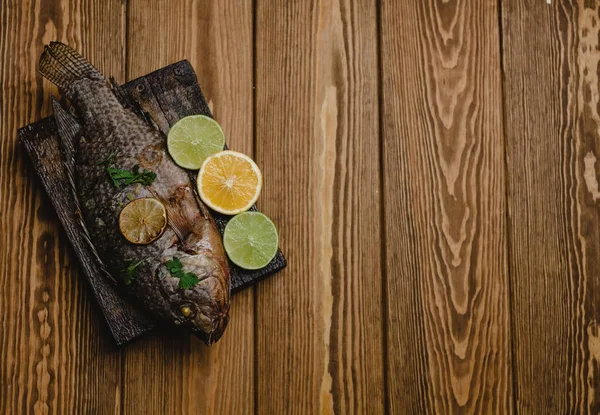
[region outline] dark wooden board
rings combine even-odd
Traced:
[[[153,328],[155,324],[143,314],[119,296],[113,283],[101,274],[97,260],[90,250],[77,224],[75,203],[66,190],[69,180],[63,163],[64,159],[60,149],[58,131],[53,117],[48,117],[18,130],[19,139],[23,143],[37,173],[53,205],[85,275],[98,302],[101,307],[112,334],[117,344],[121,345]]]
[[[34,168],[51,200],[66,233],[82,266],[85,275],[101,307],[112,334],[117,344],[122,345],[154,327],[154,323],[120,296],[116,288],[99,272],[97,263],[78,229],[75,203],[65,190],[69,185],[59,143],[59,137],[53,117],[48,117],[18,130],[18,134],[32,161]],[[188,61],[180,61],[132,81],[123,86],[139,104],[142,109],[150,115],[160,129],[166,134],[171,126],[181,118],[193,114],[201,114],[212,116],[197,81],[195,73]],[[284,268],[287,262],[279,250],[277,255],[269,265],[261,270],[251,271],[243,270],[230,263],[232,292],[237,292]],[[221,234],[229,218],[212,211]]]
[[[198,84],[195,72],[187,60],[183,60],[125,84],[125,89],[155,121],[159,129],[166,134],[171,126],[180,119],[188,115],[201,114],[212,117],[208,104]],[[286,267],[286,261],[280,249],[276,256],[268,266],[259,270],[251,271],[241,269],[230,262],[232,292],[235,293]],[[212,211],[213,216],[221,233],[222,233],[230,217]],[[195,172],[190,172],[194,183],[196,178]],[[256,206],[251,209],[256,211]]]

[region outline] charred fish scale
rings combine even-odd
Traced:
[[[166,150],[166,137],[127,106],[122,105],[105,78],[79,54],[64,44],[53,41],[45,50],[40,60],[40,72],[59,87],[72,104],[80,126],[78,133],[66,138],[75,141],[66,143],[65,148],[73,148],[74,183],[90,238],[101,259],[117,280],[135,263],[135,277],[127,289],[149,312],[161,319],[190,329],[209,343],[217,340],[223,333],[229,318],[230,281],[229,270],[220,235],[202,203],[195,197],[191,181],[187,173],[173,162]],[[118,218],[123,207],[132,200],[151,196],[161,201],[166,208],[169,225],[160,237],[148,245],[136,245],[127,241],[119,230]],[[157,175],[150,185],[134,184],[116,187],[107,172],[107,164],[125,170],[146,169]],[[175,258],[180,261],[184,270],[197,276],[198,283],[190,288],[181,288],[179,279],[168,270],[167,263]],[[72,122],[60,111],[55,114],[58,126]]]

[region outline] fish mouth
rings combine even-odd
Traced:
[[[202,340],[207,346],[210,346],[221,338],[228,324],[230,318],[228,313],[223,313],[223,314],[213,319],[211,325],[211,329],[208,333],[200,328],[192,329],[192,333]]]

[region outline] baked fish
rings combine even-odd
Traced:
[[[199,198],[187,172],[175,164],[167,152],[165,135],[147,121],[128,100],[126,95],[116,83],[109,83],[99,71],[70,47],[57,41],[46,46],[39,63],[39,72],[56,85],[72,104],[72,111],[66,111],[55,99],[53,105],[68,170],[73,178],[73,195],[78,201],[85,225],[82,229],[107,271],[144,309],[160,320],[187,328],[210,344],[220,338],[228,323],[230,303],[230,275],[221,237],[210,214]],[[132,243],[125,238],[119,229],[119,217],[124,207],[134,199],[154,198],[164,205],[167,220],[165,229],[153,242],[146,244]],[[114,172],[127,173],[125,179]],[[190,277],[183,283],[183,275]]]

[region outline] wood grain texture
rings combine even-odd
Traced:
[[[600,157],[600,0],[483,0],[479,1],[413,0],[322,0],[300,1],[252,0],[114,1],[86,0],[0,1],[0,414],[43,413],[240,413],[274,414],[287,413],[598,413],[600,409],[599,249]],[[50,114],[49,84],[34,73],[43,44],[56,37],[74,46],[121,83],[181,59],[189,59],[231,148],[254,155],[266,179],[259,207],[276,222],[289,263],[285,272],[233,297],[231,324],[223,339],[209,350],[194,338],[164,330],[132,344],[121,354],[113,348],[54,214],[16,137],[16,128]]]
[[[598,413],[600,409],[600,337],[598,325],[600,310],[600,264],[598,257],[600,246],[600,219],[598,186],[600,147],[599,73],[600,53],[600,1],[553,1],[551,6],[518,0],[502,1],[502,14],[505,81],[504,85],[510,216],[510,267],[513,280],[514,348],[517,410],[524,413]]]
[[[17,144],[17,129],[50,113],[50,85],[36,73],[37,64],[44,43],[57,38],[78,47],[104,70],[122,78],[124,71],[122,52],[124,34],[121,30],[122,2],[110,0],[101,2],[82,0],[74,8],[58,3],[23,1],[2,1],[0,8],[0,319],[0,413],[112,413],[120,411],[120,354],[107,338],[101,316],[84,284],[65,236],[61,231],[52,207],[35,177],[22,147]],[[100,20],[105,25],[95,25]]]
[[[131,0],[128,7],[128,79],[134,78],[172,62],[187,58],[195,69],[214,116],[223,128],[230,148],[249,153],[253,153],[252,122],[252,9],[250,1],[228,1],[217,4],[210,1],[185,1],[176,3],[167,1],[146,2]],[[252,413],[254,406],[254,306],[252,289],[236,295],[232,300],[231,319],[226,334],[218,343],[208,348],[195,338],[185,335],[174,337],[169,333],[158,334],[133,345],[127,352],[124,370],[124,381],[133,385],[124,391],[124,410],[131,413]],[[156,36],[156,27],[161,27],[160,37]],[[148,379],[139,387],[138,379]]]
[[[388,376],[390,411],[405,413],[510,413],[512,409],[512,389],[509,316],[504,165],[498,12],[496,2],[491,0],[473,2],[421,1],[384,1],[381,7],[381,35],[384,170],[388,311]]]
[[[300,2],[258,1],[256,14],[256,159],[264,174],[265,183],[259,204],[261,210],[272,218],[280,230],[280,243],[288,259],[288,267],[279,277],[267,279],[257,286],[257,412],[261,414],[294,413],[378,413],[384,412],[382,285],[380,246],[379,153],[378,139],[376,3],[368,0],[320,0]]]

